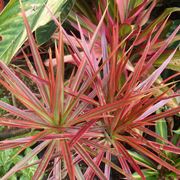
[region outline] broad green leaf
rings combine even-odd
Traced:
[[[147,170],[142,170],[143,173],[146,179],[147,180],[153,180],[158,179],[158,172],[157,171]],[[133,173],[133,178],[137,180],[141,180],[142,179],[137,173]]]
[[[178,132],[179,134],[176,133],[176,131],[179,131],[179,129],[178,130],[175,130],[173,131],[175,134],[173,136],[171,141],[174,145],[177,145],[180,138],[180,132]],[[174,131],[175,131],[175,132]]]
[[[11,60],[12,57],[14,56],[25,41],[27,39],[27,35],[25,27],[21,16],[21,12],[19,2],[19,0],[10,0],[10,1],[0,16],[0,60],[1,60],[8,64]],[[60,15],[63,8],[68,5],[72,5],[75,0],[52,0],[54,1],[48,0],[22,0],[25,11],[28,18],[29,23],[31,27],[32,31],[34,31],[39,27],[44,25],[50,21],[51,17],[45,5],[47,5],[53,14]]]
[[[167,125],[165,120],[164,119],[160,119],[160,120],[156,122],[156,126],[155,127],[157,135],[158,134],[165,139],[167,139],[167,132],[168,134],[167,129]],[[162,141],[158,140],[157,141],[161,143],[162,143]]]
[[[24,157],[13,166],[1,179],[4,180],[8,179],[11,176],[17,172],[18,170],[23,168],[23,166],[28,166],[26,165],[30,163],[28,162],[30,162],[36,157],[38,153],[42,151],[49,143],[49,141],[45,141],[43,142],[39,145],[34,148],[31,152],[27,153],[28,154],[24,156],[26,157]]]
[[[39,45],[43,44],[49,40],[54,32],[55,32],[56,28],[56,24],[53,22],[55,21],[51,21],[45,25],[38,28],[35,33],[36,37],[36,40]]]
[[[34,165],[29,167],[25,169],[24,169],[21,171],[22,175],[20,178],[20,180],[24,180],[25,178],[23,177],[26,177],[26,179],[32,179],[33,176],[38,166],[39,165]],[[36,161],[39,159],[37,158],[39,157],[35,156],[28,162],[28,164],[32,164]],[[27,154],[32,152],[32,149],[30,148],[26,148],[25,152],[24,153],[26,156]],[[18,163],[18,162],[19,161],[15,162]]]
[[[55,31],[57,27],[54,22],[55,21],[51,21],[49,22],[43,26],[39,27],[35,32],[36,39],[38,44],[40,45],[45,43],[50,39],[52,35]],[[74,4],[76,0],[70,0],[71,3],[64,3],[64,5],[59,7],[60,8],[56,11],[61,13],[60,16],[60,20],[62,24],[66,19],[66,18],[74,5]]]
[[[180,72],[180,51],[176,51],[175,55],[173,57],[170,62],[167,66],[166,68],[169,69]],[[161,65],[164,61],[172,52],[170,50],[170,52],[162,54],[157,60],[154,64],[155,68],[156,67],[162,66]]]
[[[149,158],[146,157],[137,153],[132,151],[128,151],[129,154],[136,160],[151,167],[155,169],[156,167]]]
[[[167,124],[165,119],[161,119],[157,121],[156,122],[155,127],[156,133],[162,137],[167,140],[168,138],[168,131]],[[159,143],[163,144],[165,143],[160,140],[158,138],[156,141]],[[170,153],[166,151],[165,152],[165,153],[168,157],[170,154]]]
[[[180,127],[179,129],[172,131],[175,133],[179,135],[180,135]]]

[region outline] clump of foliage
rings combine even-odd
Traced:
[[[126,3],[126,1],[116,1],[106,6],[106,1],[102,1],[95,11],[99,21],[98,25],[83,15],[71,24],[79,31],[81,37],[70,36],[62,27],[60,22],[52,15],[52,17],[58,28],[58,32],[55,36],[55,57],[54,59],[50,48],[48,66],[46,70],[40,56],[24,11],[22,7],[22,13],[34,62],[34,67],[24,52],[29,72],[17,67],[14,71],[0,61],[0,83],[16,96],[25,108],[21,109],[0,101],[0,107],[17,118],[0,117],[0,125],[10,127],[29,128],[35,131],[35,135],[28,135],[24,137],[0,141],[0,150],[20,147],[17,155],[27,148],[32,146],[32,150],[4,175],[1,179],[5,180],[17,172],[30,166],[27,162],[37,156],[41,157],[31,164],[38,165],[32,179],[41,179],[46,171],[48,175],[47,179],[64,179],[67,175],[71,179],[93,179],[97,177],[105,180],[110,178],[112,169],[128,179],[132,179],[135,171],[142,179],[146,179],[149,171],[155,172],[159,163],[159,165],[178,175],[180,172],[165,152],[179,155],[180,149],[173,143],[153,130],[158,120],[177,114],[180,110],[173,98],[179,96],[173,91],[174,83],[169,83],[158,78],[176,53],[176,49],[172,51],[160,66],[156,70],[152,65],[175,38],[180,28],[179,25],[167,39],[162,39],[160,35],[165,27],[168,19],[168,15],[159,18],[149,23],[148,18],[157,1],[145,1],[138,3]],[[34,92],[28,88],[18,76],[19,72],[26,76],[36,84],[39,92]],[[64,75],[65,63],[74,65],[70,78],[65,79]],[[155,113],[166,104],[170,107],[163,112]],[[68,55],[64,56],[64,43],[66,43],[69,51]]]
[[[12,159],[12,158],[19,150],[19,148],[16,148],[12,149],[7,149],[3,151],[0,152],[0,175],[2,175],[6,173],[17,163],[23,159],[23,157],[22,155],[18,155]],[[20,179],[20,180],[27,179],[31,179],[33,176],[37,168],[37,165],[35,165],[18,172],[9,178],[7,179],[11,180],[15,180]],[[35,156],[30,162],[27,162],[30,164],[39,159]],[[24,155],[26,155],[32,150],[29,148],[27,148],[24,153]]]

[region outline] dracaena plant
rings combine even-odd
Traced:
[[[100,137],[104,129],[102,128],[96,127],[96,120],[103,115],[99,114],[97,115],[89,112],[85,118],[77,118],[82,114],[91,109],[91,107],[96,107],[100,104],[93,98],[96,96],[95,92],[91,91],[91,79],[88,79],[84,76],[86,61],[82,61],[77,69],[72,71],[70,78],[65,83],[64,76],[64,57],[63,34],[63,29],[60,27],[58,43],[55,47],[55,51],[57,63],[56,69],[53,69],[51,64],[52,54],[50,49],[49,53],[50,65],[47,71],[44,67],[43,63],[32,35],[24,10],[22,10],[22,14],[24,21],[26,27],[35,67],[31,63],[25,53],[24,54],[30,72],[17,68],[16,73],[8,67],[2,62],[0,62],[0,66],[1,70],[0,75],[1,76],[0,83],[8,90],[15,95],[24,108],[19,108],[0,101],[0,107],[8,112],[12,115],[10,118],[4,117],[0,117],[0,124],[3,126],[33,129],[35,135],[9,140],[0,141],[0,150],[19,147],[21,148],[17,154],[17,155],[27,148],[35,144],[36,144],[35,148],[30,152],[6,174],[0,179],[7,179],[16,172],[30,166],[29,162],[37,155],[42,152],[43,153],[43,157],[32,164],[38,164],[38,167],[32,178],[37,179],[43,178],[44,173],[50,162],[53,163],[48,176],[49,179],[61,179],[67,171],[70,179],[81,176],[78,166],[83,157],[85,162],[101,177],[103,174],[98,166],[93,161],[90,156],[85,150],[79,140],[82,136],[86,139],[96,137]],[[38,92],[34,92],[29,88],[25,84],[19,77],[17,73],[21,73],[28,77],[37,86]],[[90,128],[92,124],[94,124],[94,128]],[[86,123],[86,117],[89,122]]]
[[[79,22],[83,28],[83,33],[87,38],[92,35],[95,30],[98,23],[100,27],[97,36],[96,45],[94,46],[97,58],[103,54],[104,58],[106,58],[107,53],[105,52],[110,50],[112,51],[118,46],[119,54],[118,52],[119,57],[124,57],[122,58],[129,62],[125,65],[132,70],[131,63],[135,62],[140,56],[146,47],[145,44],[147,41],[150,34],[152,35],[152,40],[147,53],[148,57],[148,64],[145,70],[144,75],[151,68],[153,63],[163,61],[160,57],[160,55],[167,56],[172,53],[173,49],[167,49],[172,43],[179,40],[179,34],[177,35],[175,34],[179,31],[179,27],[175,30],[174,34],[169,35],[168,33],[172,22],[168,19],[173,12],[180,11],[180,8],[170,8],[165,10],[160,16],[155,19],[150,18],[152,12],[158,1],[146,0],[137,1],[137,0],[127,0],[105,1],[107,0],[99,1],[92,1],[92,5],[88,8],[86,2],[77,1],[75,10],[71,12],[70,22],[77,30],[78,28],[75,18],[78,16]],[[103,22],[99,23],[101,20],[102,15],[105,9],[106,9],[106,14],[104,18]],[[106,50],[101,46],[107,44]],[[179,67],[179,62],[175,60],[177,66]],[[176,55],[178,56],[179,52],[177,50]],[[108,10],[106,8],[108,4]],[[78,15],[74,14],[77,13]]]
[[[167,81],[162,81],[160,77],[161,73],[172,59],[177,50],[172,50],[167,59],[164,59],[164,63],[156,71],[153,67],[153,64],[172,42],[178,39],[176,35],[180,28],[179,25],[175,30],[168,38],[164,39],[164,36],[161,35],[166,27],[170,13],[177,10],[176,8],[167,10],[159,17],[151,22],[149,20],[150,14],[157,1],[144,1],[132,4],[131,1],[109,1],[110,7],[105,7],[106,1],[99,2],[99,3],[99,8],[93,7],[90,14],[96,14],[99,21],[94,23],[94,19],[89,16],[85,9],[80,8],[85,15],[79,14],[77,24],[72,21],[74,16],[72,16],[71,23],[80,33],[80,38],[73,36],[65,37],[66,44],[74,45],[74,54],[78,47],[82,56],[87,59],[88,63],[86,67],[87,73],[93,77],[99,72],[94,87],[97,92],[97,96],[101,106],[105,106],[110,103],[114,103],[119,100],[124,100],[136,94],[141,94],[145,95],[128,105],[126,105],[110,114],[114,117],[104,118],[101,122],[100,126],[106,126],[107,138],[102,145],[113,148],[117,154],[121,153],[122,157],[116,156],[123,170],[127,174],[131,174],[133,168],[143,178],[147,174],[143,175],[140,168],[137,164],[152,169],[147,164],[131,157],[132,153],[129,153],[126,148],[129,144],[134,149],[147,156],[171,171],[179,174],[179,171],[172,165],[166,163],[171,160],[163,155],[162,149],[179,154],[179,149],[171,143],[169,145],[167,140],[163,140],[167,146],[162,145],[146,139],[144,135],[148,135],[152,137],[162,139],[162,138],[148,127],[154,126],[155,121],[162,117],[158,115],[148,116],[153,113],[166,104],[170,107],[176,108],[160,114],[165,117],[170,115],[172,111],[178,112],[179,108],[176,101],[168,95],[175,93],[163,83]],[[101,159],[97,160],[100,165],[103,160],[104,155],[110,162],[114,155],[103,150]],[[106,163],[104,170],[107,180],[110,176],[110,166]],[[78,66],[81,61],[81,58],[75,60],[67,58],[67,60]],[[92,142],[89,142],[96,151],[103,149],[97,146],[97,141]],[[158,158],[154,152],[162,155]],[[176,148],[171,151],[170,146]],[[103,114],[106,116],[109,112]],[[94,178],[93,172],[91,178]],[[161,86],[157,85],[161,82]],[[149,96],[146,92],[150,92]],[[167,161],[162,158],[167,158]],[[100,10],[103,9],[104,13]],[[175,76],[179,75],[178,72]],[[86,175],[89,176],[88,172]]]
[[[134,71],[134,65],[143,54],[144,64],[142,67],[141,77],[143,78],[147,77],[148,73],[152,71],[153,64],[161,61],[161,63],[174,51],[171,49],[166,49],[174,42],[179,41],[179,35],[176,34],[179,30],[178,26],[173,33],[167,38],[167,29],[169,29],[171,23],[168,19],[172,12],[179,11],[179,8],[171,8],[164,11],[160,16],[153,20],[150,19],[151,12],[157,4],[158,1],[147,0],[141,1],[132,0],[126,1],[108,1],[104,0],[102,1],[92,1],[92,7],[88,8],[86,2],[77,1],[75,10],[71,12],[70,22],[75,29],[79,30],[75,17],[78,17],[79,23],[82,27],[82,32],[87,40],[91,36],[94,45],[90,44],[90,48],[93,48],[94,52],[94,57],[103,61],[107,58],[110,53],[116,51],[111,59],[114,59],[112,65],[118,64],[116,77],[118,77],[117,83],[114,83],[115,79],[112,75],[111,84],[117,87],[123,85],[126,73],[122,71],[126,69],[132,72]],[[172,60],[171,66],[174,70],[180,68],[178,63],[175,57],[179,54],[178,50]],[[172,107],[177,107],[177,103],[173,100],[167,104]],[[79,49],[80,45],[75,40],[74,42]],[[155,83],[161,83],[161,77]],[[77,38],[70,36],[72,41]],[[106,69],[108,69],[108,65],[106,64]],[[57,38],[55,34],[53,38]],[[148,42],[148,38],[152,39]],[[158,95],[163,91],[159,91]],[[65,42],[68,42],[65,37]],[[92,34],[97,31],[95,35]],[[111,93],[115,93],[112,90]]]
[[[149,71],[149,70],[157,56],[149,52],[153,46],[154,38],[155,29],[147,35],[147,39],[144,43],[145,49],[138,51],[135,45],[138,38],[128,39],[133,33],[127,35],[120,40],[115,27],[113,28],[112,41],[108,42],[105,32],[100,29],[105,28],[104,23],[106,13],[108,9],[106,8],[102,17],[93,34],[82,29],[78,22],[78,29],[80,33],[80,39],[75,37],[70,37],[63,29],[58,21],[52,16],[59,30],[55,47],[55,58],[53,58],[50,49],[49,54],[48,69],[45,69],[35,43],[23,9],[22,14],[24,20],[33,57],[35,68],[30,62],[25,53],[24,54],[30,72],[19,68],[12,70],[3,63],[0,63],[1,71],[1,78],[0,83],[8,89],[23,105],[21,109],[0,101],[0,107],[5,110],[10,112],[13,116],[0,118],[0,125],[9,127],[28,128],[35,131],[35,135],[27,136],[20,138],[8,139],[0,142],[0,150],[17,147],[21,147],[18,154],[28,147],[35,146],[32,150],[7,173],[0,179],[7,179],[13,174],[18,171],[35,164],[38,165],[35,173],[31,179],[38,179],[43,178],[45,171],[47,174],[46,179],[63,179],[67,173],[70,179],[93,179],[97,177],[100,179],[110,179],[110,174],[113,169],[119,173],[121,178],[125,177],[129,179],[133,178],[133,173],[136,172],[145,180],[142,168],[153,169],[150,165],[134,157],[132,153],[137,152],[154,161],[155,165],[159,164],[179,175],[180,171],[170,163],[170,159],[163,152],[168,151],[178,155],[179,149],[175,145],[154,132],[152,128],[157,120],[171,116],[179,112],[180,108],[175,107],[158,114],[155,113],[159,108],[166,104],[172,99],[177,96],[173,91],[173,84],[162,82],[159,86],[155,82],[172,58],[176,51],[172,53],[158,69]],[[34,92],[26,86],[18,76],[19,72],[23,74],[36,84],[38,92]],[[64,62],[69,63],[73,63],[74,68],[69,79],[65,80],[64,73]],[[65,56],[63,50],[63,41],[68,44],[69,55]],[[178,30],[178,28],[168,40],[162,44],[163,49],[172,40]],[[136,49],[139,54],[132,63],[128,60]],[[40,159],[32,164],[28,164],[28,161],[41,153]],[[156,50],[158,54],[162,54],[162,50],[159,46]],[[164,143],[163,144],[152,140],[155,138]],[[53,69],[53,60],[55,60],[56,67]],[[147,135],[153,137],[152,139],[146,139]],[[143,72],[146,67],[148,71]],[[132,41],[132,46],[128,46]],[[98,38],[102,38],[100,42]]]

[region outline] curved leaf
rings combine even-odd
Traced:
[[[51,21],[49,22],[43,26],[39,27],[35,32],[36,39],[38,44],[40,45],[46,43],[50,38],[55,31],[57,27],[55,23],[53,22],[55,21]],[[58,11],[59,12],[61,13],[61,23],[63,23],[71,10],[74,5],[74,4],[76,0],[69,0],[68,1],[68,3],[64,3],[64,5],[59,8]],[[69,2],[70,1],[70,4]]]
[[[0,60],[1,60],[8,64],[11,60],[11,59],[16,53],[25,41],[27,39],[27,35],[26,31],[21,14],[19,0],[11,0],[3,11],[0,15]],[[46,24],[51,20],[51,17],[45,7],[45,5],[47,5],[54,15],[55,14],[59,15],[62,14],[61,11],[67,9],[63,7],[74,5],[73,4],[74,0],[60,0],[62,1],[56,0],[22,0],[23,6],[26,12],[27,18],[28,16],[28,21],[31,27],[32,31],[35,31],[37,28]]]
[[[143,170],[143,173],[146,178],[146,180],[153,180],[158,178],[158,172],[150,170]],[[137,180],[141,180],[141,177],[136,173],[134,173],[133,176],[133,178]]]
[[[169,69],[180,72],[180,52],[179,50],[177,51],[176,52],[173,57],[169,63],[166,68]],[[162,63],[163,63],[166,58],[167,60],[167,58],[172,52],[171,50],[170,52],[164,53],[160,56],[154,64],[155,67],[160,67]]]

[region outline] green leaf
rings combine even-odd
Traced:
[[[49,22],[43,26],[39,27],[35,32],[36,40],[39,46],[40,45],[46,43],[51,37],[52,35],[55,31],[57,27],[55,23],[53,22],[55,21],[51,21]],[[61,13],[60,16],[61,23],[63,23],[66,19],[69,13],[74,5],[74,4],[76,0],[69,0],[72,2],[70,3],[64,3],[64,5],[60,7],[60,8],[56,11]]]
[[[156,169],[156,167],[149,158],[148,158],[137,153],[132,151],[128,151],[128,152],[135,160],[147,165],[155,169]]]
[[[24,169],[19,173],[21,173],[20,178],[20,180],[24,180],[28,179],[26,180],[32,179],[33,176],[38,166],[39,165],[34,165],[29,167],[25,169]],[[38,157],[36,156],[35,156],[27,163],[29,164],[33,164],[37,159],[38,161]],[[30,148],[26,148],[24,155],[25,154],[26,155],[31,152],[32,152],[32,149]],[[19,161],[15,162],[18,163],[18,162]],[[22,156],[21,159],[23,158]]]
[[[179,135],[180,135],[180,128],[176,130],[173,130],[173,132]]]
[[[25,41],[27,39],[27,35],[25,27],[21,16],[21,12],[19,2],[19,0],[10,0],[10,1],[6,7],[0,15],[0,60],[1,60],[8,64],[11,60],[12,57],[14,56]],[[22,0],[25,11],[28,18],[29,23],[31,27],[32,31],[35,31],[37,28],[46,24],[51,20],[51,17],[48,12],[47,8],[45,8],[45,4],[47,5],[53,14],[61,15],[61,10],[67,10],[63,8],[68,5],[71,6],[75,0],[52,0],[54,1],[48,0]]]
[[[10,168],[20,161],[23,157],[24,156],[18,155],[13,158],[12,158],[19,150],[19,148],[14,148],[16,149],[9,149],[1,151],[0,152],[0,177],[2,176],[10,170]],[[18,177],[23,180],[28,179],[26,180],[32,179],[32,177],[35,172],[37,168],[37,165],[33,165],[35,166],[28,167],[27,169],[23,169],[22,171],[18,172],[9,178],[9,180],[14,180],[19,179]],[[30,164],[38,160],[38,157],[36,156],[34,156],[32,160],[28,162]],[[26,155],[33,150],[30,149],[32,148],[27,148],[24,153]],[[27,178],[24,178],[25,177]]]
[[[124,38],[129,35],[132,31],[132,26],[127,24],[122,24],[120,28],[119,34],[121,38]]]
[[[55,21],[51,21],[45,25],[38,28],[35,33],[37,43],[40,45],[45,43],[50,39],[52,35],[55,31],[56,30],[56,26],[54,22]]]
[[[176,134],[179,133],[179,129],[178,130],[175,130],[173,131],[175,134],[173,136],[171,141],[174,145],[177,145],[180,138],[180,134]],[[175,131],[175,132],[174,131]]]
[[[166,68],[169,69],[180,72],[180,51],[176,51],[176,52],[172,59]],[[167,59],[172,52],[170,51],[166,53],[163,53],[157,60],[154,64],[155,67],[160,67],[162,63],[163,63],[165,59]]]
[[[166,175],[166,179],[168,180],[169,179],[175,179],[173,180],[177,179],[177,174],[173,172],[170,172],[170,173]]]
[[[158,172],[157,171],[147,170],[142,170],[143,173],[146,179],[147,180],[154,180],[158,178]],[[133,178],[137,180],[141,180],[142,178],[138,175],[140,174],[134,173],[133,174]]]
[[[169,20],[166,25],[163,31],[160,36],[160,39],[163,39],[169,37],[178,26],[180,24],[180,20]]]
[[[175,159],[175,167],[178,169],[180,169],[180,158],[177,157],[177,159]]]
[[[130,8],[135,8],[143,2],[143,0],[130,0],[129,5]]]
[[[167,139],[167,135],[168,137],[167,132],[168,134],[167,129],[167,125],[165,120],[163,119],[162,119],[158,121],[157,120],[155,128],[156,130],[157,135],[158,134],[165,139]],[[162,141],[158,140],[157,141],[161,143],[162,143]]]

